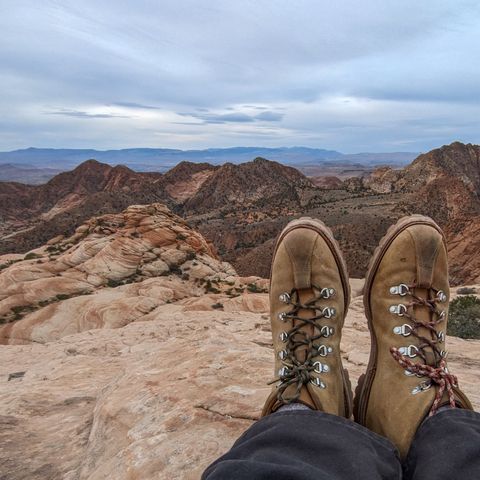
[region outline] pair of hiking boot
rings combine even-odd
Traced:
[[[367,272],[364,289],[364,305],[371,337],[370,359],[366,373],[360,377],[354,402],[347,370],[343,370],[340,347],[342,330],[350,299],[350,291],[346,266],[338,245],[329,229],[319,220],[303,218],[290,222],[280,235],[276,245],[272,264],[270,288],[271,322],[275,360],[275,377],[273,389],[265,404],[262,415],[268,415],[287,403],[299,402],[320,411],[349,418],[353,415],[356,421],[373,431],[390,439],[405,457],[417,429],[424,419],[444,406],[472,409],[470,402],[459,389],[456,377],[449,372],[446,361],[445,339],[449,301],[448,265],[445,239],[440,228],[428,217],[417,215],[403,218],[389,230],[374,253]]]

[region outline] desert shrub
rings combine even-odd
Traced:
[[[67,294],[57,294],[56,297],[56,299],[60,301],[65,300],[71,298],[71,296]]]
[[[181,276],[183,274],[182,270],[179,265],[171,265],[170,268],[170,272],[173,274],[177,274],[175,275]]]
[[[114,288],[120,285],[122,285],[122,282],[118,280],[110,279],[108,279],[107,284],[108,287]]]
[[[450,303],[448,326],[447,333],[451,335],[466,339],[480,339],[480,301],[475,295],[468,295],[457,298]]]
[[[213,304],[210,306],[214,309],[223,309],[223,304],[219,302],[214,304]]]
[[[33,310],[32,306],[26,305],[22,305],[24,306],[15,306],[11,308],[11,312],[14,314],[14,320],[18,320],[22,318],[25,314]]]
[[[257,286],[257,284],[253,283],[251,283],[247,285],[247,290],[252,293],[265,293],[266,291],[266,290],[262,288]]]
[[[476,289],[472,287],[462,287],[457,290],[457,294],[460,295],[471,295],[476,293]]]
[[[19,313],[21,313],[28,309],[28,306],[15,306],[11,308],[11,311],[16,314]]]
[[[192,251],[189,251],[187,254],[186,258],[187,262],[188,260],[192,260],[196,258],[196,252]]]
[[[28,260],[37,259],[41,257],[41,256],[33,252],[29,252],[31,253],[26,254],[24,258],[24,260]]]

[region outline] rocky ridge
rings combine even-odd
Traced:
[[[186,215],[212,212],[217,209],[225,209],[229,211],[236,208],[246,208],[256,206],[284,207],[291,208],[293,203],[296,207],[302,205],[306,192],[314,187],[310,181],[297,170],[262,158],[257,158],[251,162],[238,165],[227,163],[218,168],[185,203],[184,210]]]
[[[216,304],[215,295],[225,291],[231,300],[226,304],[216,305],[220,310],[242,303],[241,296],[246,289],[263,291],[265,280],[239,278],[230,265],[220,261],[204,238],[160,203],[144,206],[130,206],[120,214],[109,214],[94,218],[77,228],[71,237],[56,237],[46,245],[25,254],[0,256],[0,332],[0,343],[42,343],[93,328],[116,328],[140,319],[161,305],[187,300],[190,305],[197,296],[199,303],[207,302],[207,306]]]
[[[373,191],[387,193],[400,192],[404,195],[397,208],[399,217],[403,212],[429,215],[436,220],[445,231],[449,249],[451,281],[456,284],[480,282],[480,259],[476,253],[480,248],[478,233],[480,229],[480,146],[456,142],[419,156],[413,163],[402,170],[393,170],[389,168],[378,169],[371,175],[363,180],[363,186]]]
[[[71,235],[77,225],[94,215],[119,212],[129,205],[160,200],[186,219],[211,242],[222,259],[229,262],[243,275],[268,276],[274,239],[289,220],[303,216],[313,216],[321,219],[332,228],[344,252],[350,273],[358,278],[364,276],[368,261],[375,247],[390,225],[403,215],[419,213],[431,216],[446,232],[450,251],[452,283],[480,283],[480,257],[466,253],[478,251],[477,232],[480,227],[479,169],[480,147],[456,142],[419,156],[412,164],[401,170],[382,167],[365,176],[341,180],[327,176],[308,179],[294,169],[261,158],[239,165],[227,164],[220,166],[182,162],[165,174],[137,174],[124,167],[116,167],[90,162],[44,186],[37,205],[42,213],[36,216],[29,206],[37,187],[0,183],[0,212],[10,209],[19,212],[18,217],[0,224],[0,252],[26,252],[60,234]]]

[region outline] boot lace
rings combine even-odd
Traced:
[[[440,405],[444,392],[447,392],[449,403],[452,408],[456,408],[455,397],[453,388],[458,386],[457,377],[449,373],[446,362],[447,351],[441,349],[439,344],[445,341],[445,333],[441,331],[437,332],[437,326],[446,320],[445,310],[440,309],[437,304],[447,302],[447,297],[443,291],[432,288],[428,289],[428,299],[421,298],[413,292],[417,285],[401,284],[390,288],[390,293],[410,297],[410,302],[391,306],[390,312],[406,318],[410,323],[395,327],[393,331],[406,337],[412,335],[418,339],[419,344],[400,348],[390,347],[390,353],[405,371],[406,375],[415,375],[419,377],[426,377],[428,378],[412,390],[412,394],[416,394],[435,386],[437,387],[435,398],[429,413],[429,417],[436,413]],[[415,306],[427,307],[431,313],[430,321],[426,322],[419,321],[412,313]],[[428,330],[428,336],[420,334],[420,328]],[[427,348],[432,352],[433,358],[428,359]],[[421,361],[417,363],[410,359],[420,357]]]
[[[314,359],[319,356],[324,357],[332,352],[332,348],[318,342],[323,338],[331,336],[334,332],[333,327],[321,323],[322,320],[334,317],[336,313],[335,309],[331,307],[323,307],[318,305],[318,301],[330,298],[335,294],[334,288],[323,288],[312,286],[314,297],[309,301],[301,303],[298,290],[292,289],[290,293],[284,293],[280,295],[280,300],[292,307],[289,312],[281,312],[279,316],[280,320],[287,322],[291,321],[292,327],[288,330],[281,332],[280,338],[285,344],[285,348],[277,353],[282,361],[282,367],[278,372],[278,376],[268,384],[280,381],[277,387],[277,399],[282,404],[289,404],[294,402],[299,398],[302,387],[310,382],[320,388],[326,388],[326,384],[314,374],[327,373],[330,369],[326,364]],[[314,314],[310,319],[299,315],[301,310],[311,310]],[[286,395],[286,390],[292,385],[296,385],[293,395]],[[309,334],[303,327],[312,326],[313,334]],[[305,350],[299,353],[299,349]]]

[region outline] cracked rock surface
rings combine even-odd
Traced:
[[[48,246],[37,250],[41,264],[29,259],[10,264],[0,275],[4,321],[0,354],[0,478],[11,480],[198,479],[207,465],[228,450],[237,437],[259,417],[274,372],[268,311],[267,281],[254,277],[238,277],[230,266],[219,261],[203,238],[162,206],[132,207],[121,214],[99,217],[103,231],[97,231],[98,218],[77,230],[78,238],[61,239],[54,258],[43,263]],[[342,355],[353,384],[367,366],[370,341],[361,299],[362,280],[352,280],[352,301],[343,332]],[[480,341],[448,338],[449,365],[477,410],[480,406]],[[91,285],[91,294],[80,294],[68,281]],[[40,298],[51,299],[54,292],[68,292],[45,305]],[[30,306],[18,311],[20,318],[14,319],[10,306]],[[139,235],[126,235],[130,224]],[[105,266],[116,264],[114,272]],[[119,247],[109,248],[115,241]]]
[[[265,383],[272,378],[273,359],[267,311],[267,294],[244,293],[231,310],[206,310],[203,302],[196,311],[188,302],[162,305],[137,321],[122,327],[90,330],[43,344],[2,346],[0,350],[0,381],[2,385],[0,396],[0,470],[9,480],[28,479],[197,479],[206,466],[229,448],[238,436],[257,419],[270,388]],[[451,370],[457,374],[462,386],[476,407],[480,407],[478,384],[480,380],[480,342],[448,338]],[[354,384],[368,360],[369,333],[354,326],[365,323],[359,297],[354,297],[346,322],[342,346],[344,360]],[[26,372],[19,378],[7,379],[12,372]],[[232,300],[218,293],[214,299],[227,302]],[[252,302],[256,308],[255,312],[247,311]]]

